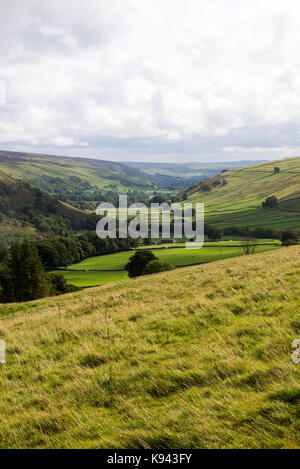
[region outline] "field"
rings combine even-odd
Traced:
[[[76,264],[70,265],[67,270],[55,271],[63,274],[69,283],[79,287],[97,286],[121,280],[127,278],[127,272],[123,269],[129,259],[133,254],[133,251],[127,251],[118,253],[93,257]],[[234,242],[221,242],[213,247],[204,247],[201,249],[172,248],[152,248],[156,256],[161,260],[172,264],[177,267],[180,267],[194,264],[207,263],[222,259],[244,255],[243,249],[238,241]],[[280,248],[278,246],[270,244],[271,245],[257,246],[256,250],[257,253]],[[270,240],[261,240],[260,242],[270,242]]]
[[[228,171],[221,174],[225,181],[225,185],[221,185],[214,188],[209,192],[204,192],[197,186],[189,190],[189,201],[196,202],[201,202],[205,204],[205,218],[206,222],[222,227],[227,226],[242,226],[270,228],[276,229],[295,228],[300,229],[300,157],[247,166],[249,167]],[[267,197],[274,195],[279,199],[279,207],[271,209],[262,209],[261,204]],[[274,174],[274,166],[279,166],[281,172]]]
[[[241,257],[182,269],[62,296],[23,304],[1,305],[0,338],[7,342],[7,363],[0,366],[0,448],[300,448],[300,366],[291,361],[292,342],[300,336],[300,250],[298,246],[257,255]]]

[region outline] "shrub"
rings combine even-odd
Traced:
[[[291,244],[295,244],[296,241],[298,241],[298,235],[295,231],[289,230],[285,230],[281,235],[281,240],[284,245],[290,245],[285,243],[293,241],[295,242]]]
[[[222,237],[223,233],[218,227],[210,226],[207,231],[207,235],[209,239],[209,240],[214,241],[220,240]]]
[[[273,208],[279,205],[278,200],[275,196],[268,196],[264,202],[262,202],[262,208]]]
[[[66,281],[66,280],[62,274],[47,274],[47,279],[49,286],[50,295],[58,295],[76,291],[80,290],[78,289],[80,288],[73,286],[75,285],[68,285]]]
[[[142,275],[146,275],[153,274],[174,269],[175,268],[172,264],[160,261],[161,260],[156,259],[149,262],[147,264],[143,270]]]
[[[287,239],[283,241],[282,244],[286,247],[294,245],[296,245],[296,241],[292,239]]]

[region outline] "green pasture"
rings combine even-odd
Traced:
[[[68,270],[59,270],[64,276],[68,283],[81,287],[95,286],[115,282],[127,278],[127,273],[124,268],[130,257],[133,255],[134,251],[127,251],[118,253],[93,257],[76,264],[73,264],[67,267]],[[170,263],[178,267],[204,263],[208,263],[223,259],[245,255],[242,246],[236,242],[237,246],[233,246],[227,241],[228,247],[225,242],[218,244],[213,247],[209,247],[205,246],[200,249],[186,249],[185,247],[175,248],[165,248],[155,249],[155,254],[161,261]],[[278,249],[279,245],[272,245],[256,246],[255,253],[258,253]]]

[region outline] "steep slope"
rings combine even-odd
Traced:
[[[187,191],[189,201],[197,202],[203,202],[205,206],[206,221],[223,226],[236,225],[253,227],[266,226],[273,228],[300,228],[300,157],[296,157],[249,166],[239,169],[227,171],[207,181],[206,185],[202,183],[195,185]],[[262,209],[261,205],[267,196],[276,196],[280,202],[278,208]],[[274,173],[275,166],[280,168],[280,173]]]
[[[300,366],[291,361],[292,342],[300,336],[300,247],[291,247],[276,252],[243,257],[122,282],[115,285],[25,304],[0,306],[0,338],[7,342],[7,364],[0,366],[0,447],[97,448],[299,448]]]
[[[4,240],[7,242],[14,242],[19,238],[28,237],[35,238],[48,234],[65,234],[71,231],[79,231],[85,229],[93,229],[96,224],[95,216],[90,215],[67,204],[37,189],[32,188],[29,184],[19,180],[0,171],[0,240]]]

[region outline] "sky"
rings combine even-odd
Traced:
[[[300,0],[50,0],[0,0],[0,149],[97,158],[118,161],[194,162],[272,159],[300,155]]]

